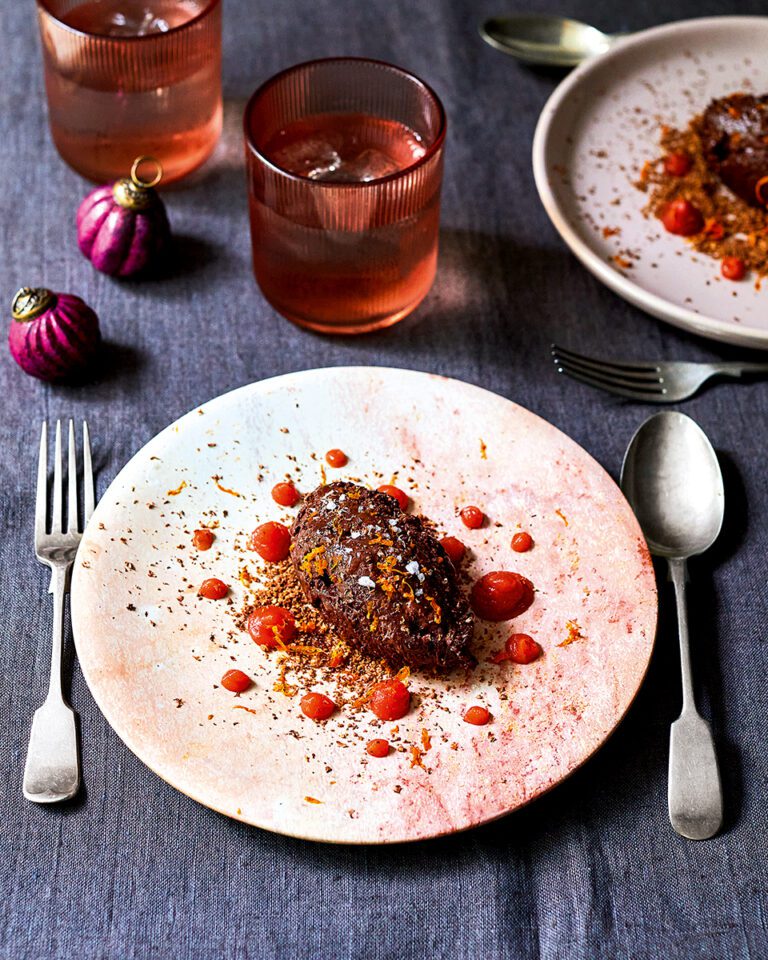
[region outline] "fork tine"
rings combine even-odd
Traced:
[[[68,430],[68,532],[75,533],[78,531],[78,508],[77,485],[77,471],[74,426],[72,418],[70,419]]]
[[[61,444],[61,422],[57,420],[55,435],[55,451],[54,468],[53,491],[53,500],[51,522],[51,532],[61,532],[63,528],[62,505],[62,467]]]
[[[636,375],[623,371],[604,368],[598,364],[556,357],[555,362],[556,366],[566,366],[578,370],[585,375],[594,375],[629,388],[663,390],[663,379],[658,375]]]
[[[83,528],[88,523],[94,510],[95,504],[95,494],[91,451],[89,431],[87,421],[83,421],[83,457],[84,465],[83,474],[84,496],[84,509]]]
[[[585,378],[609,386],[615,386],[631,390],[642,396],[662,395],[666,392],[660,382],[635,381],[604,372],[591,371],[569,361],[561,361],[557,366],[558,370],[569,373],[574,372],[578,373]]]
[[[660,372],[658,365],[652,363],[611,361],[600,360],[577,353],[561,347],[556,344],[551,344],[551,352],[553,356],[578,361],[597,369],[610,369],[617,373],[634,372],[638,374],[644,373],[653,374],[658,377]]]
[[[47,524],[47,422],[43,420],[40,440],[35,513],[35,537],[37,541],[46,534]]]
[[[603,382],[589,375],[584,375],[571,368],[559,367],[559,372],[581,383],[625,398],[642,402],[668,403],[666,395],[660,392],[655,393],[626,388]]]

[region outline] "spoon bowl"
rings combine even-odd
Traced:
[[[663,412],[647,420],[636,433],[629,445],[622,468],[622,488],[634,510],[652,553],[658,556],[685,558],[703,553],[714,543],[721,529],[724,515],[724,493],[722,476],[715,452],[703,431],[691,418],[676,412]]]
[[[490,18],[481,24],[479,30],[484,40],[496,49],[508,54],[525,63],[561,67],[573,67],[590,58],[606,52],[620,35],[608,35],[594,27],[572,19],[557,16],[534,14],[518,14],[502,17]]]

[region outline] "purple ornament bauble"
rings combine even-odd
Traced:
[[[46,289],[22,287],[12,302],[12,321],[9,333],[9,346],[12,356],[23,370],[30,375],[46,381],[62,380],[82,372],[88,365],[99,347],[101,340],[98,316],[80,297],[63,293],[54,293]]]
[[[137,274],[155,263],[164,252],[170,237],[170,227],[163,202],[153,188],[159,181],[163,171],[159,162],[149,157],[139,157],[133,164],[130,176],[93,190],[81,203],[77,213],[77,231],[79,248],[98,270],[112,276],[127,277]],[[142,181],[138,175],[138,167],[148,162],[156,163],[157,171],[152,181]]]

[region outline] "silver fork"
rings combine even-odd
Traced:
[[[640,362],[618,361],[606,361],[588,357],[552,344],[551,349],[553,360],[558,371],[582,383],[629,399],[653,403],[673,403],[689,398],[709,379],[720,376],[738,379],[744,374],[768,374],[768,363],[730,362],[698,363],[680,361]]]
[[[68,502],[66,531],[63,522],[63,494],[61,422],[56,423],[54,472],[50,521],[51,533],[47,532],[48,511],[47,424],[42,425],[38,468],[35,519],[35,552],[38,560],[51,568],[49,592],[54,596],[51,667],[48,693],[45,702],[34,714],[24,774],[23,794],[29,800],[45,804],[68,799],[77,793],[81,781],[74,712],[64,699],[62,689],[62,660],[65,596],[69,589],[69,575],[82,534],[78,521],[77,471],[74,426],[70,419],[68,435]],[[94,510],[95,496],[88,425],[83,421],[83,483],[84,527]]]

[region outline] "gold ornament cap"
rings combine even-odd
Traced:
[[[113,196],[116,202],[121,206],[134,211],[144,210],[155,202],[155,195],[154,188],[161,180],[163,173],[162,164],[156,158],[149,156],[140,156],[134,160],[129,177],[118,179],[113,186]],[[140,178],[139,169],[144,164],[154,164],[155,169],[154,176],[147,180]]]
[[[13,319],[22,322],[31,320],[39,316],[55,304],[56,300],[56,295],[46,288],[21,287],[14,297],[11,306]]]

